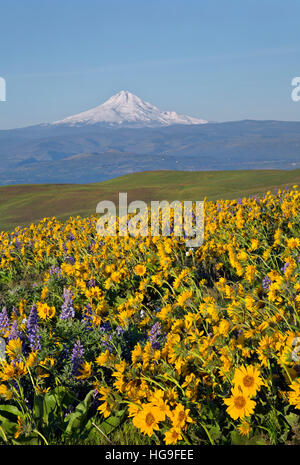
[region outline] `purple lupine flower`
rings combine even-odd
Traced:
[[[89,280],[87,284],[88,284],[88,287],[95,287],[96,285],[96,280],[93,278]]]
[[[6,307],[3,307],[3,308],[0,314],[0,334],[4,334],[9,330],[10,322],[7,312]]]
[[[111,327],[109,322],[105,322],[100,326],[100,330],[102,330],[104,332],[111,331],[112,328]]]
[[[18,251],[22,246],[23,243],[18,240],[18,239],[17,237],[14,241],[14,244],[13,244]]]
[[[65,418],[74,411],[75,408],[73,404],[70,404],[66,410],[64,414],[64,418]]]
[[[77,340],[77,341],[74,345],[72,352],[72,359],[71,357],[72,365],[72,372],[74,376],[78,376],[79,373],[78,370],[81,364],[83,363],[84,359],[84,350],[83,346],[80,341],[81,340]]]
[[[10,381],[10,382],[13,386],[16,391],[20,394],[20,387],[17,382],[17,381],[13,379],[13,380]]]
[[[91,408],[97,408],[100,402],[100,395],[96,389],[93,392],[92,397],[92,401]]]
[[[95,241],[93,240],[91,240],[91,241],[87,248],[87,249],[90,254],[92,250],[94,245],[95,245]]]
[[[23,332],[18,329],[18,322],[16,319],[12,324],[10,328],[10,331],[8,336],[8,340],[16,339],[18,338],[24,341],[24,336]]]
[[[71,349],[69,345],[67,344],[63,344],[63,346],[58,358],[59,362],[64,361],[67,359],[69,359],[71,353]]]
[[[271,283],[271,279],[267,276],[265,276],[262,281],[262,285],[265,290],[268,290]]]
[[[27,333],[30,347],[32,351],[40,350],[41,348],[40,341],[40,337],[38,334],[39,329],[38,326],[38,316],[37,309],[36,305],[33,305],[30,312],[27,322]]]
[[[61,276],[61,269],[58,265],[58,267],[55,267],[53,264],[50,269],[50,273],[49,271],[50,276],[55,276],[53,275],[60,276]]]
[[[64,261],[69,264],[74,265],[75,261],[74,257],[73,256],[65,255],[64,257]]]
[[[102,345],[106,348],[107,348],[111,353],[113,349],[113,345],[109,342],[112,340],[112,335],[107,333],[112,330],[112,328],[109,322],[105,322],[100,326],[100,330],[103,332],[102,341]]]
[[[285,263],[283,267],[282,266],[281,270],[284,274],[288,268],[290,264],[288,261],[287,263]]]
[[[152,346],[154,349],[158,349],[160,348],[160,344],[157,339],[161,332],[161,326],[160,322],[156,322],[152,327],[149,332],[149,336],[148,339],[152,342]]]
[[[116,332],[118,336],[119,336],[124,333],[124,328],[123,330],[122,326],[118,325],[116,328]]]
[[[111,352],[113,351],[113,346],[110,342],[112,339],[112,335],[105,334],[102,339],[102,346],[103,346]]]
[[[65,288],[63,293],[64,301],[63,305],[62,306],[62,311],[60,315],[60,319],[62,320],[66,320],[70,318],[74,318],[75,314],[75,311],[73,307],[73,294],[71,290]]]

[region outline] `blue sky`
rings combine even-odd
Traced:
[[[164,110],[171,110],[215,121],[224,121],[246,119],[300,120],[300,102],[294,103],[290,97],[292,77],[300,76],[300,0],[73,0],[0,0],[1,27],[0,32],[0,76],[5,78],[7,86],[7,102],[0,102],[0,128],[4,129],[57,120],[103,103],[107,98],[123,89],[128,90]]]

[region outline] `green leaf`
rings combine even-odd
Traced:
[[[12,439],[12,443],[15,445],[40,445],[41,443],[41,439],[38,435],[34,434],[31,434],[27,436],[22,436],[17,439]]]
[[[123,410],[121,414],[121,415],[116,414],[115,416],[111,416],[104,420],[99,426],[102,431],[107,435],[108,435],[114,430],[118,427],[119,427],[122,422],[123,418],[122,416],[125,410]]]
[[[294,413],[290,413],[289,415],[285,416],[286,421],[288,422],[291,427],[292,427],[298,424],[299,422],[299,415],[298,415]]]
[[[9,439],[13,436],[16,430],[17,426],[17,422],[13,422],[0,416],[0,423],[1,429],[4,431],[1,431],[1,435],[4,439],[5,441],[4,435]]]
[[[86,426],[89,419],[88,416],[88,411],[91,404],[92,399],[94,391],[95,390],[91,390],[87,395],[83,401],[78,404],[76,408],[67,418],[68,423],[65,432],[68,435],[72,434],[72,436],[76,435],[77,436],[83,433],[84,428],[86,429],[85,434],[88,434],[89,431],[87,430]]]
[[[44,397],[40,395],[36,395],[35,393],[34,397],[33,408],[33,415],[36,420],[38,420],[38,423],[40,422],[39,420],[44,420],[44,411],[43,407]]]
[[[211,437],[214,441],[215,442],[221,437],[222,433],[220,428],[219,425],[214,425],[216,426],[213,426],[209,429],[208,430]]]
[[[267,443],[265,439],[260,435],[256,435],[250,438],[244,437],[240,435],[237,431],[233,431],[230,433],[231,439],[231,444],[234,445],[267,445]]]
[[[63,418],[65,410],[70,404],[74,399],[74,395],[65,388],[61,386],[58,386],[44,396],[37,394],[34,396],[33,415],[37,424],[40,426],[43,425],[50,426],[51,421],[54,417],[59,418]]]
[[[2,416],[5,419],[7,419],[13,422],[17,422],[17,418],[18,416],[22,417],[23,415],[21,411],[16,407],[11,405],[0,405],[0,420]]]

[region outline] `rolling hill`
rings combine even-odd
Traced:
[[[17,226],[22,227],[38,221],[45,217],[50,217],[54,216],[60,219],[65,219],[71,216],[86,216],[95,213],[97,203],[102,200],[111,200],[118,204],[118,192],[128,192],[128,202],[135,200],[143,200],[149,203],[152,200],[201,200],[205,197],[209,200],[230,199],[259,194],[279,188],[300,184],[300,169],[296,170],[256,170],[212,171],[189,172],[185,171],[151,171],[127,175],[100,183],[82,184],[61,184],[13,185],[0,187],[0,230],[11,230]]]

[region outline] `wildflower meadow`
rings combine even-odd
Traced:
[[[101,237],[96,232],[97,216],[69,218],[66,222],[50,217],[27,227],[0,233],[0,444],[184,444],[192,445],[255,444],[300,444],[300,264],[299,245],[300,193],[295,185],[293,188],[235,200],[205,201],[204,243],[198,248],[187,249],[184,238],[173,235],[136,237],[127,236]]]

